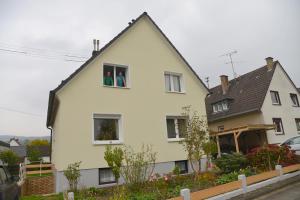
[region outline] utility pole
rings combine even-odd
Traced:
[[[237,73],[235,71],[234,66],[233,62],[234,63],[232,59],[232,55],[237,53],[237,50],[231,52],[221,55],[222,56],[228,56],[230,60],[231,61],[224,64],[231,64],[232,69],[233,73],[233,77],[236,78],[237,78]]]

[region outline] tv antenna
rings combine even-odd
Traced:
[[[207,87],[209,90],[209,77],[205,77],[205,82],[207,83]]]
[[[237,53],[237,50],[234,50],[234,51],[226,53],[226,54],[221,55],[221,57],[224,56],[228,56],[230,60],[230,62],[226,62],[225,64],[231,64],[233,73],[233,77],[236,78],[237,78],[237,73],[235,71],[234,66],[233,62],[234,63],[232,59],[232,55]]]

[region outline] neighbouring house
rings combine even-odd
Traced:
[[[206,99],[206,105],[209,127],[212,132],[212,136],[216,136],[219,147],[219,152],[241,151],[245,153],[254,147],[265,144],[278,144],[283,142],[289,138],[300,135],[300,114],[299,99],[300,93],[291,79],[282,66],[278,61],[273,62],[273,58],[269,57],[266,60],[266,65],[255,70],[240,76],[228,82],[228,76],[223,75],[220,77],[222,84],[210,89],[210,94]]]
[[[28,159],[28,152],[27,146],[23,145],[19,146],[11,146],[10,149],[20,158],[20,162],[22,162],[26,164],[29,164],[30,162]],[[50,161],[50,146],[45,146],[45,145],[43,146],[39,146],[33,147],[38,151],[39,151],[41,158],[43,163],[49,163]]]
[[[1,141],[0,142],[0,153],[2,151],[9,150],[10,145],[8,143]]]
[[[12,146],[21,146],[21,143],[20,143],[18,138],[11,138],[9,142],[9,145]]]
[[[91,58],[65,80],[55,89],[50,91],[47,121],[47,127],[52,129],[52,161],[56,169],[56,193],[69,188],[62,171],[67,168],[68,164],[81,161],[80,169],[81,175],[79,185],[86,187],[100,187],[115,184],[115,179],[104,158],[105,145],[117,146],[122,145],[128,145],[137,150],[141,149],[142,144],[148,144],[153,146],[153,151],[157,152],[157,162],[154,173],[170,173],[176,165],[180,167],[182,172],[190,171],[186,160],[187,156],[179,142],[181,138],[180,128],[187,120],[181,116],[183,106],[190,105],[206,118],[205,101],[208,90],[196,73],[147,13],[144,13],[135,20],[132,20],[126,28],[101,49],[94,51]]]

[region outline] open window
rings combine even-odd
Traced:
[[[270,91],[271,98],[273,106],[274,105],[281,105],[281,103],[278,91]]]
[[[300,118],[296,118],[295,121],[298,134],[300,134]]]
[[[105,86],[118,87],[123,88],[128,87],[128,68],[129,67],[125,66],[110,64],[104,64],[103,69],[103,85]]]
[[[280,135],[284,134],[284,131],[282,122],[281,118],[273,118],[273,123],[275,126],[275,133],[279,135],[282,134]]]
[[[291,93],[290,96],[292,103],[293,106],[298,107],[299,107],[299,103],[298,99],[297,94],[295,94]]]
[[[97,144],[114,144],[119,143],[121,142],[120,137],[120,131],[121,127],[120,123],[121,117],[120,115],[110,115],[94,114],[94,143]]]

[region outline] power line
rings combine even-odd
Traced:
[[[31,116],[36,117],[45,117],[45,116],[38,114],[27,112],[23,111],[10,108],[4,107],[0,107],[0,110],[8,111],[9,112],[13,112],[17,113]]]

